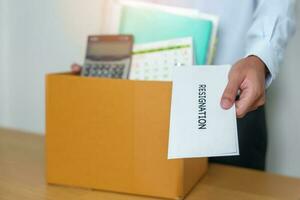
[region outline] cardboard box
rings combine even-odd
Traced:
[[[172,82],[161,82],[139,81],[78,77],[70,74],[53,74],[46,77],[46,173],[47,183],[59,184],[135,194],[168,198],[176,199],[184,197],[193,187],[203,175],[207,169],[207,159],[185,159],[167,160],[168,139],[171,95]]]

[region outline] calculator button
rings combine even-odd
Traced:
[[[121,65],[115,65],[112,69],[112,77],[115,78],[122,78],[123,74],[123,68],[119,66]]]
[[[122,72],[125,68],[125,65],[120,65],[119,68]]]
[[[83,74],[84,76],[88,76],[90,72],[91,67],[92,66],[88,64],[84,66],[86,67],[83,68]]]
[[[107,65],[103,65],[102,67],[102,71],[101,69],[102,73],[101,76],[104,77],[109,77],[110,75],[110,67]]]
[[[113,66],[110,64],[105,64],[106,69],[107,68],[111,68]]]
[[[90,76],[94,76],[92,77],[97,76],[97,71],[95,67],[96,66],[92,66],[90,70]]]

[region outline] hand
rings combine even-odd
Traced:
[[[75,63],[71,65],[71,72],[75,74],[80,74],[82,68],[83,67],[78,64]]]
[[[261,59],[256,56],[250,56],[240,60],[234,64],[229,73],[229,81],[224,91],[221,101],[221,106],[223,109],[227,109],[231,108],[235,101],[236,110],[236,114],[238,118],[242,118],[249,112],[255,110],[260,106],[264,105],[265,101],[265,78],[268,71],[265,65]],[[235,100],[239,89],[240,90],[239,99]]]

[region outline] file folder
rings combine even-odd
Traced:
[[[213,22],[210,20],[203,19],[196,17],[180,15],[174,13],[169,12],[165,12],[161,10],[149,7],[126,5],[125,3],[122,7],[120,20],[119,27],[119,33],[124,34],[133,34],[135,39],[135,44],[140,44],[165,40],[187,37],[192,37],[193,39],[195,56],[195,64],[200,65],[206,64],[208,56],[209,50],[213,27]]]

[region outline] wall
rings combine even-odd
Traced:
[[[8,94],[8,88],[6,87],[7,81],[7,74],[6,59],[5,59],[7,52],[8,45],[7,44],[7,40],[6,40],[8,35],[7,32],[7,22],[6,24],[7,18],[7,5],[5,0],[0,0],[0,51],[0,126],[5,124],[7,120],[8,114],[7,115],[8,111],[6,104],[8,100],[9,95]]]
[[[300,61],[299,57],[300,47],[300,29],[299,31],[300,23],[300,2],[297,0],[297,27],[298,29],[296,35],[292,39],[287,49],[285,61],[282,66],[278,77],[272,84],[268,92],[267,105],[267,115],[269,138],[268,166],[268,170],[278,173],[289,175],[294,175],[300,177],[300,108],[299,104],[300,100],[300,78],[299,80],[300,69],[299,65]]]
[[[6,18],[10,20],[6,22],[8,34],[4,41],[9,42],[9,48],[5,52],[7,55],[5,59],[6,80],[5,87],[10,93],[5,95],[9,99],[4,103],[6,108],[9,112],[4,115],[1,107],[1,112],[4,117],[1,122],[2,126],[17,128],[40,133],[44,133],[44,77],[46,73],[52,72],[69,70],[70,64],[76,61],[82,63],[84,57],[86,38],[88,34],[95,34],[100,32],[102,7],[103,0],[53,0],[49,1],[33,0],[22,1],[16,0],[0,0],[5,1],[7,10]],[[5,84],[1,83],[2,87]]]
[[[0,108],[0,126],[4,126],[39,133],[44,133],[44,75],[49,72],[64,71],[68,70],[71,63],[75,61],[82,63],[85,53],[86,35],[100,32],[102,20],[101,16],[104,0],[53,0],[49,1],[33,0],[22,1],[14,0],[0,0]],[[299,30],[288,48],[285,64],[284,62],[279,78],[274,82],[268,92],[267,114],[269,134],[268,171],[300,177],[300,160],[299,156],[300,148],[300,125],[298,117],[300,110],[298,103],[300,96],[299,87],[300,79],[296,76],[300,75],[299,58],[300,31]],[[300,13],[300,2],[296,8]],[[298,15],[298,25],[300,20]]]
[[[0,126],[4,119],[3,109],[4,99],[3,101],[4,95],[3,89],[4,87],[4,79],[3,81],[4,75],[3,58],[3,52],[4,52],[3,48],[1,44],[2,44],[4,39],[3,33],[4,32],[0,31]],[[0,30],[3,30],[4,28],[4,13],[3,15],[4,5],[3,0],[0,0]]]

